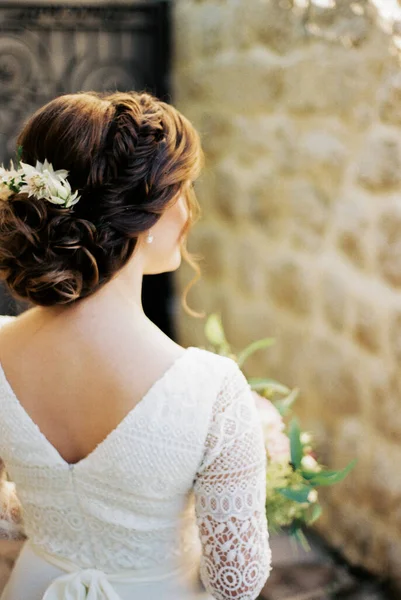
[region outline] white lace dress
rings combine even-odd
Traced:
[[[0,455],[13,482],[23,509],[24,526],[27,537],[0,600],[212,600],[254,600],[259,594],[270,572],[270,553],[265,512],[266,460],[262,429],[252,394],[244,376],[234,361],[191,346],[151,388],[143,398],[109,435],[86,458],[70,466],[42,433],[19,402],[0,367]],[[13,318],[2,316],[0,325]]]

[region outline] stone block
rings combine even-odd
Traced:
[[[212,61],[201,63],[192,76],[196,81],[196,87],[193,93],[188,94],[188,99],[199,102],[199,93],[202,99],[209,107],[228,107],[232,111],[247,114],[265,112],[268,107],[276,107],[282,95],[283,89],[283,68],[277,60],[262,48],[252,48],[247,52],[239,54],[228,51],[219,55]]]
[[[337,272],[333,264],[332,268],[323,273],[320,282],[320,297],[325,318],[335,330],[342,331],[347,326],[348,320],[348,307],[349,303],[348,282],[346,277],[342,272]]]
[[[304,249],[314,252],[319,250],[322,244],[329,219],[331,208],[330,202],[326,194],[313,183],[303,178],[294,178],[289,181],[284,189],[284,194],[288,195],[289,213],[288,219],[291,219],[293,230],[292,239],[295,246]]]
[[[172,84],[176,106],[190,119],[190,115],[191,107],[204,105],[207,101],[209,93],[207,85],[203,78],[204,67],[201,62],[188,65],[182,65],[172,74]]]
[[[268,278],[267,291],[268,295],[279,308],[283,308],[301,316],[309,314],[312,309],[313,300],[312,295],[313,293],[309,270],[305,269],[292,255],[279,255],[268,260],[267,264]]]
[[[214,4],[208,3],[197,6],[197,13],[194,19],[196,23],[196,27],[199,31],[199,35],[201,42],[201,52],[199,58],[207,59],[213,57],[222,52],[231,41],[232,35],[232,11],[227,5],[221,4]]]
[[[401,472],[394,465],[398,465],[401,458],[401,451],[398,445],[390,444],[383,438],[375,438],[370,440],[372,456],[372,462],[369,481],[370,487],[370,503],[378,518],[385,522],[392,522],[400,505],[401,499]]]
[[[303,135],[300,140],[298,146],[301,157],[301,167],[312,169],[321,168],[325,169],[330,174],[341,172],[346,160],[348,152],[344,144],[339,138],[329,131],[324,129],[312,129]]]
[[[362,151],[358,168],[358,179],[359,183],[368,189],[374,191],[380,191],[384,188],[392,188],[400,184],[401,180],[401,156],[399,138],[398,133],[381,129],[371,132],[363,142]]]
[[[308,13],[308,17],[307,30],[318,37],[323,37],[335,44],[340,45],[346,48],[350,49],[361,46],[369,40],[371,30],[373,26],[372,19],[369,19],[366,10],[360,13],[353,12],[353,7],[359,8],[361,5],[346,0],[345,2],[336,2],[335,11],[333,6],[327,8],[312,4]]]
[[[396,361],[399,367],[401,367],[401,305],[399,308],[398,305],[393,314],[391,315],[390,320],[389,334],[390,336],[391,350]]]
[[[401,208],[398,203],[398,197],[393,205],[388,207],[382,214],[378,223],[377,251],[378,267],[382,276],[387,282],[396,287],[401,286]]]
[[[375,301],[365,297],[362,298],[354,299],[354,305],[353,309],[354,315],[353,333],[355,341],[362,346],[361,347],[370,352],[378,352],[381,346],[382,330],[382,322]]]
[[[247,220],[248,210],[248,198],[247,187],[248,177],[247,173],[236,160],[229,156],[217,164],[214,169],[213,184],[213,194],[216,204],[216,208],[225,221],[230,222],[238,222]]]
[[[286,318],[286,313],[282,313],[275,337],[275,344],[271,351],[277,353],[280,358],[275,369],[274,377],[277,378],[291,388],[295,387],[300,388],[300,394],[297,400],[297,413],[301,417],[303,416],[302,409],[309,400],[307,390],[304,390],[302,383],[302,378],[305,367],[302,351],[307,333],[307,322],[300,320],[295,323],[294,319]]]
[[[401,72],[397,71],[391,75],[379,90],[378,95],[380,117],[383,121],[397,126],[401,126]]]
[[[266,284],[265,280],[266,276],[264,266],[261,257],[262,249],[260,241],[259,242],[256,235],[251,238],[245,237],[239,238],[236,244],[237,266],[237,286],[239,291],[245,295],[250,296],[261,296],[264,292]]]
[[[346,415],[354,415],[359,413],[361,409],[362,397],[356,371],[359,364],[358,356],[354,356],[344,351],[342,346],[323,338],[313,340],[305,350],[305,365],[309,365],[310,369],[309,377],[310,385],[313,389],[315,394],[328,411],[329,418],[342,418]],[[310,366],[313,365],[313,370]]]
[[[309,46],[309,52],[295,54],[293,60],[289,60],[285,70],[283,95],[287,109],[298,114],[331,115],[339,115],[344,116],[352,112],[353,107],[363,99],[374,98],[374,91],[377,78],[376,74],[371,72],[371,67],[363,58],[354,51],[334,45],[330,46],[321,42]]]
[[[195,183],[194,188],[195,192],[201,211],[200,220],[205,218],[210,219],[218,217],[218,209],[216,199],[214,195],[215,173],[212,168],[204,167],[199,178]],[[194,226],[197,227],[198,223]]]
[[[218,280],[221,282],[224,277],[230,270],[231,261],[230,258],[230,245],[229,237],[223,228],[211,224],[208,226],[199,227],[193,231],[190,242],[188,246],[190,251],[201,257],[200,265],[205,277],[212,280]]]
[[[389,440],[398,443],[401,437],[401,373],[380,362],[371,369],[370,378],[370,386],[372,397],[372,411],[375,416],[375,423],[377,430]]]
[[[294,172],[297,166],[298,155],[297,148],[297,128],[292,120],[282,115],[274,114],[264,114],[252,115],[237,115],[235,120],[237,128],[237,147],[232,149],[241,163],[246,163],[251,168],[262,168],[263,163],[273,163],[275,170],[288,174]]]
[[[172,6],[173,10],[172,12],[174,35],[173,60],[174,68],[177,70],[197,60],[201,52],[201,30],[199,26],[199,21],[197,17],[198,8],[185,0],[176,2]]]
[[[202,111],[200,123],[198,125],[198,129],[201,135],[203,149],[205,153],[207,162],[213,164],[230,150],[233,146],[235,147],[238,143],[235,126],[231,115],[222,110],[217,110],[213,111]]]
[[[362,505],[367,503],[369,496],[369,489],[368,485],[369,477],[369,456],[366,450],[366,440],[370,433],[369,427],[366,424],[366,420],[361,415],[356,416],[346,416],[337,423],[336,427],[336,431],[331,441],[333,447],[330,467],[336,469],[344,469],[352,460],[357,459],[357,464],[344,481],[334,489],[335,494],[334,499],[339,496],[345,497],[350,501]]]
[[[291,2],[286,3],[280,2],[267,2],[263,0],[252,0],[252,8],[246,3],[237,3],[235,14],[235,33],[238,47],[243,48],[258,44],[266,47],[278,54],[284,54],[292,51],[306,39],[305,31],[300,14],[292,10]]]
[[[268,337],[279,338],[279,329],[276,316],[274,312],[267,302],[261,300],[253,301],[245,301],[237,295],[230,293],[227,297],[225,313],[222,314],[223,322],[228,340],[232,343],[235,350],[241,350],[254,341],[263,338]],[[278,349],[276,345],[271,348],[259,351],[252,356],[246,363],[246,370],[255,376],[271,376],[280,360]]]
[[[369,199],[361,196],[357,190],[350,189],[342,200],[338,201],[335,208],[335,214],[336,228],[338,232],[337,237],[337,246],[352,264],[359,268],[363,269],[367,266],[369,257],[367,244],[370,224],[370,214]]]
[[[285,184],[278,176],[274,168],[267,167],[261,172],[256,170],[252,177],[248,179],[247,194],[248,211],[247,218],[256,230],[264,233],[265,238],[269,241],[281,239],[285,235],[290,223],[288,216],[288,201],[284,188]]]

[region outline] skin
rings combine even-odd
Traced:
[[[28,310],[0,330],[0,361],[5,374],[18,400],[47,439],[69,464],[77,463],[91,453],[136,405],[153,385],[185,351],[147,318],[143,310],[141,298],[143,275],[174,271],[181,265],[180,238],[189,214],[185,199],[182,194],[163,214],[150,232],[154,237],[152,244],[146,242],[147,231],[140,235],[133,255],[127,265],[116,274],[113,279],[95,293],[72,306],[36,307]]]

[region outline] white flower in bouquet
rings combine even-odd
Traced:
[[[302,432],[300,436],[301,443],[305,445],[308,445],[312,443],[312,435],[308,432]]]
[[[318,499],[318,494],[317,490],[314,489],[310,491],[307,498],[309,503],[316,503]]]
[[[319,472],[321,469],[321,467],[313,456],[309,454],[308,454],[304,456],[303,456],[301,461],[301,465],[306,471],[315,472]]]
[[[7,480],[5,472],[4,464],[0,458],[0,539],[23,539],[24,533],[22,519],[22,512],[20,503],[16,493],[16,487],[14,483]]]

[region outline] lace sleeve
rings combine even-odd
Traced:
[[[235,362],[226,378],[213,405],[213,411],[206,441],[206,450],[194,483],[195,509],[202,549],[200,576],[205,589],[218,600],[254,600],[260,592],[270,572],[270,551],[265,507],[266,495],[266,458],[262,428],[249,385]]]

